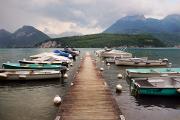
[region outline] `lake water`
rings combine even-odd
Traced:
[[[0,82],[0,120],[11,120],[9,119],[18,120],[51,120],[55,118],[58,108],[53,105],[53,97],[57,94],[63,97],[66,93],[74,76],[79,65],[79,57],[75,62],[73,67],[70,67],[70,71],[68,72],[69,78],[62,85],[60,80],[51,81],[17,82]],[[125,78],[121,79],[117,79],[117,74],[122,72],[124,76],[125,67],[115,66],[116,65],[106,66],[98,57],[97,67],[104,67],[105,69],[102,73],[104,78],[108,84],[122,112],[127,120],[180,120],[180,97],[145,97],[135,98],[131,96],[129,91],[129,87]],[[138,57],[142,57],[147,56],[151,59],[168,58],[170,62],[172,62],[173,67],[180,67],[180,49],[169,48],[167,49],[156,48],[156,49],[150,48],[152,49],[129,49],[126,51],[133,53],[134,56]],[[20,59],[27,58],[31,55],[43,52],[47,52],[55,49],[36,49],[24,48],[22,49],[0,49],[0,66],[4,62],[10,61],[11,62],[16,62]],[[123,92],[119,95],[115,93],[115,86],[120,83],[123,87]],[[93,55],[94,50],[98,49],[81,49],[81,57],[86,51],[90,51]]]

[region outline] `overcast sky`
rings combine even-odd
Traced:
[[[0,0],[0,29],[4,28],[5,29],[11,32],[13,32],[20,27],[24,25],[31,25],[44,32],[48,34],[59,34],[65,32],[75,32],[85,34],[89,34],[102,32],[104,30],[120,18],[128,15],[143,14],[147,17],[151,17],[160,19],[170,14],[176,14],[180,13],[180,0]]]

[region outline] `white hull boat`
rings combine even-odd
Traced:
[[[145,67],[160,66],[168,66],[169,65],[168,60],[149,60],[141,58],[130,58],[128,59],[119,59],[115,60],[115,64],[117,65],[126,66],[132,66],[141,67]]]
[[[6,80],[8,81],[19,80],[17,81],[30,80],[42,80],[53,79],[57,79],[61,77],[62,77],[62,75],[60,71],[56,70],[10,70],[2,69],[4,70],[0,70],[0,82],[1,80],[6,81]]]
[[[121,58],[132,58],[132,54],[130,53],[118,50],[112,50],[108,51],[105,51],[101,53],[101,57],[108,58],[112,58],[116,57]]]

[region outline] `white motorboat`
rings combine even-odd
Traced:
[[[22,60],[19,60],[20,63],[30,64],[34,63],[39,64],[63,64],[61,65],[65,64],[66,65],[72,62],[73,61],[68,58],[63,56],[59,56],[54,53],[50,53],[44,52],[46,53],[43,53],[31,56],[29,57],[33,60],[24,60],[26,59]]]

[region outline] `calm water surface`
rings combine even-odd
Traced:
[[[100,59],[97,66],[106,68],[104,72],[103,71],[103,75],[105,79],[109,85],[115,97],[122,112],[126,118],[128,120],[180,120],[180,97],[152,97],[148,96],[144,97],[136,98],[130,95],[129,89],[129,85],[127,83],[128,80],[125,79],[125,69],[128,67],[124,67],[112,65],[110,67],[105,65]],[[158,48],[160,49],[156,49],[150,48],[152,49],[130,49],[126,51],[133,53],[134,56],[138,57],[142,57],[147,56],[151,59],[168,58],[171,63],[172,61],[172,66],[175,67],[180,67],[180,49],[164,49]],[[122,94],[118,95],[115,92],[115,86],[120,83],[123,87],[123,91]],[[122,73],[123,73],[124,77],[122,80],[117,79],[117,74]]]
[[[79,65],[79,58],[75,62],[73,67],[71,67],[69,73],[69,77],[63,85],[60,80],[38,81],[30,82],[0,82],[0,120],[11,120],[9,119],[18,120],[51,120],[55,118],[58,108],[54,106],[52,101],[55,95],[58,94],[63,97],[67,91]],[[118,73],[124,73],[125,67],[115,66],[116,65],[106,66],[98,57],[97,66],[100,67],[104,67],[105,69],[103,73],[102,72],[104,78],[107,82],[111,89],[114,96],[115,97],[120,108],[127,120],[180,120],[180,98],[174,97],[147,97],[135,98],[129,94],[129,87],[125,78],[121,80],[116,78]],[[170,62],[172,62],[174,67],[180,67],[180,49],[128,49],[127,52],[132,52],[134,56],[138,57],[142,57],[147,56],[151,59],[168,58]],[[29,55],[55,50],[53,49],[0,49],[0,66],[4,62],[10,61],[11,62],[17,62],[18,59],[28,58]],[[115,92],[115,86],[120,83],[123,87],[123,91],[122,94],[118,95]],[[81,49],[81,56],[87,51],[93,53],[95,49]]]

